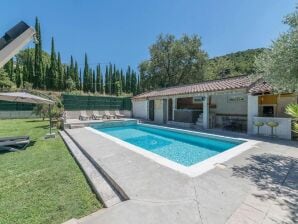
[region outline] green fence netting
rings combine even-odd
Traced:
[[[123,110],[131,110],[132,105],[131,104],[131,99],[128,97],[118,97],[96,96],[89,96],[69,95],[63,94],[62,97],[62,101],[65,110],[116,110],[114,109]]]
[[[33,109],[36,105],[32,104],[24,103],[11,102],[5,101],[0,101],[0,111],[32,111]]]

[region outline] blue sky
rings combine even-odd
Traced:
[[[43,48],[49,52],[51,36],[55,36],[56,49],[61,52],[63,61],[67,63],[71,54],[82,64],[85,51],[87,52],[90,64],[113,62],[122,67],[132,65],[135,69],[142,60],[149,58],[148,47],[155,41],[158,34],[163,33],[171,33],[178,37],[184,34],[197,34],[202,37],[203,49],[208,52],[210,57],[217,56],[236,51],[261,47],[268,47],[272,41],[287,28],[282,22],[283,16],[293,11],[297,1],[293,0],[131,0],[127,1],[119,0],[30,0],[9,0],[1,2],[0,25],[0,31],[1,35],[8,29],[22,19],[29,24],[34,25],[35,16],[39,17],[42,26]],[[32,42],[29,46],[33,46]]]

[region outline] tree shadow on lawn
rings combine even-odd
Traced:
[[[42,128],[43,129],[49,129],[49,124],[45,125],[34,126],[33,128],[38,129]]]
[[[24,121],[26,122],[31,123],[43,122],[48,121],[48,119],[42,120],[42,118],[38,118],[34,119],[30,120],[32,119],[28,120]]]
[[[233,175],[242,178],[247,178],[257,186],[258,190],[260,190],[265,193],[259,194],[252,194],[256,197],[262,200],[272,200],[276,202],[280,206],[281,206],[289,212],[289,219],[295,223],[298,223],[298,159],[293,157],[270,154],[265,153],[261,155],[253,155],[247,159],[251,162],[249,164],[242,166],[236,166],[232,167]]]

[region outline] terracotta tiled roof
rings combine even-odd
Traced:
[[[249,90],[249,93],[255,94],[266,93],[270,93],[272,91],[272,87],[266,82],[262,81],[258,81],[260,82],[256,82]]]
[[[173,87],[156,90],[148,92],[135,96],[134,99],[138,99],[154,97],[167,96],[189,94],[195,93],[210,92],[227,90],[240,89],[245,88],[250,89],[253,85],[254,87],[254,82],[248,77],[250,76],[239,76],[237,77],[229,78],[218,80],[208,81],[195,84],[180,86]]]

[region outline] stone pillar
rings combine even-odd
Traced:
[[[204,100],[203,103],[203,126],[205,129],[209,128],[209,96],[206,95]]]
[[[253,124],[253,117],[258,116],[258,96],[253,96],[249,94],[247,100],[247,133],[252,135],[254,127]]]

